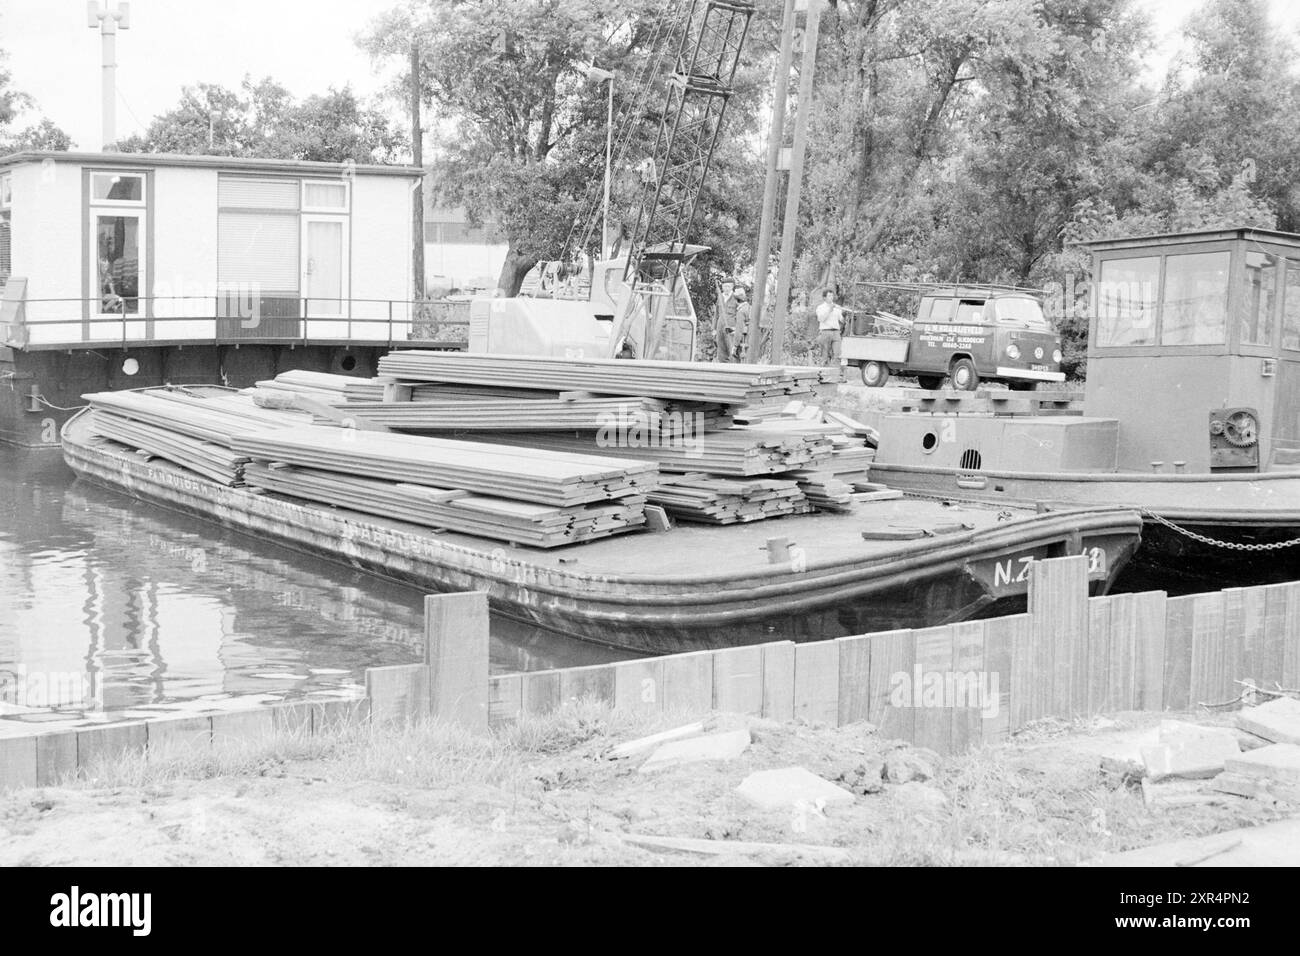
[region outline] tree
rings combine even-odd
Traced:
[[[538,260],[560,258],[585,236],[603,176],[605,137],[605,86],[583,75],[587,63],[615,72],[623,164],[616,172],[614,200],[617,209],[633,208],[641,188],[632,167],[646,155],[658,126],[663,74],[671,57],[660,59],[669,37],[675,35],[687,5],[649,0],[518,0],[509,4],[475,0],[424,0],[413,7],[403,6],[374,20],[361,44],[375,56],[405,56],[414,37],[419,40],[422,68],[420,86],[434,117],[450,132],[431,159],[434,187],[441,202],[463,206],[473,221],[499,222],[509,247],[498,285],[505,295],[514,295]],[[714,208],[699,219],[718,226],[728,219]]]
[[[144,133],[118,142],[122,152],[139,152],[262,157],[331,162],[391,162],[400,142],[387,117],[379,110],[361,105],[349,87],[296,101],[286,89],[269,77],[255,83],[246,76],[237,91],[206,82],[184,88],[179,105],[154,119]]]
[[[70,137],[50,120],[42,117],[20,130],[12,129],[13,123],[35,110],[35,102],[31,97],[11,85],[11,75],[5,66],[6,54],[0,49],[0,155],[26,150],[66,151],[73,145]]]

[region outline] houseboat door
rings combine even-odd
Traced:
[[[93,340],[141,339],[147,337],[146,304],[141,292],[148,287],[144,269],[146,261],[145,245],[147,233],[144,211],[117,209],[91,209],[89,264],[92,301],[91,312],[96,321],[89,336]]]
[[[304,319],[344,319],[348,316],[347,300],[349,296],[347,273],[348,250],[347,221],[343,216],[303,215],[302,220],[302,276],[301,285],[304,302]],[[329,336],[325,328],[314,328],[312,334],[328,337],[346,337],[346,331],[340,331],[337,336]]]

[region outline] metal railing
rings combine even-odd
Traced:
[[[120,344],[124,347],[156,341],[181,341],[202,344],[310,343],[314,341],[353,342],[360,344],[444,344],[448,347],[464,346],[469,332],[468,299],[355,299],[266,295],[248,297],[235,292],[192,296],[114,297],[115,311],[101,312],[106,300],[99,298],[24,298],[18,308],[16,322],[3,323],[0,342],[25,347],[36,329],[59,326],[76,328],[78,333],[52,341],[30,342],[36,346]],[[179,327],[180,323],[213,322],[211,334],[199,334]],[[67,315],[50,315],[65,308]],[[112,327],[112,334],[96,335]],[[169,324],[174,334],[165,334]]]

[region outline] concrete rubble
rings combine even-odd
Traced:
[[[801,767],[789,767],[752,773],[735,789],[737,793],[750,802],[764,809],[778,809],[792,807],[801,801],[810,806],[815,805],[820,801],[827,806],[835,804],[848,804],[856,800],[853,793]]]
[[[1300,745],[1300,700],[1288,697],[1279,697],[1267,703],[1238,712],[1236,719],[1237,726],[1246,732],[1270,742]]]
[[[680,765],[705,761],[734,759],[744,752],[752,742],[748,729],[740,729],[680,740],[670,741],[659,746],[639,769],[642,774]]]

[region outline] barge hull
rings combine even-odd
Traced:
[[[665,550],[668,535],[633,534],[563,550],[576,556],[564,565],[554,556],[313,504],[266,493],[220,486],[160,460],[147,461],[123,446],[90,435],[83,417],[70,422],[64,433],[64,459],[83,478],[133,496],[358,569],[432,591],[484,590],[497,613],[579,638],[645,653],[671,653],[787,639],[809,641],[904,627],[926,626],[981,615],[994,603],[1011,611],[1024,609],[1027,580],[1020,572],[1030,559],[1098,550],[1107,556],[1091,577],[1093,593],[1104,593],[1127,562],[1137,542],[1138,516],[1130,511],[1096,511],[1040,515],[961,533],[902,543],[888,552],[822,566],[759,565],[747,572],[716,571],[736,559],[727,549],[742,547],[733,528],[708,529],[715,553],[699,565],[711,569],[694,577],[672,572],[615,575],[571,568],[601,567],[601,548]],[[812,529],[795,518],[781,521],[781,533]],[[836,515],[852,533],[860,526],[852,516]]]

